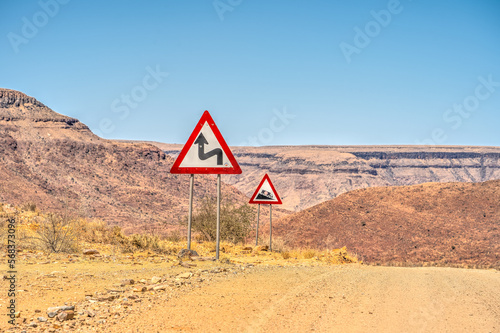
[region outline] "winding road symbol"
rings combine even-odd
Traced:
[[[217,165],[222,165],[223,163],[223,153],[222,149],[218,148],[212,150],[205,153],[204,149],[205,145],[205,144],[209,144],[202,132],[200,134],[194,143],[199,145],[198,146],[198,156],[200,160],[205,160],[215,155],[217,155]]]
[[[216,125],[209,112],[205,111],[195,127],[171,168],[170,172],[173,174],[241,174],[242,171],[235,158]]]

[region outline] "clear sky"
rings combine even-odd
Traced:
[[[18,90],[36,98],[57,112],[79,119],[104,138],[151,140],[172,143],[184,143],[204,111],[208,109],[229,145],[280,145],[325,144],[331,145],[392,144],[500,145],[500,0],[420,0],[382,1],[240,0],[144,1],[44,0],[36,1],[0,0],[0,87]]]

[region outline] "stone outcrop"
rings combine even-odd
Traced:
[[[78,125],[77,127],[88,130],[88,127],[79,122],[77,119],[58,114],[34,98],[18,91],[0,88],[0,120],[6,121],[27,120],[34,122],[59,122],[64,123],[68,126]]]

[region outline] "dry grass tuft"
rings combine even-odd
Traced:
[[[346,247],[342,247],[342,248],[329,251],[326,251],[325,260],[326,261],[331,264],[352,263],[356,263],[360,262],[357,257],[356,255],[352,255],[347,251]]]
[[[290,252],[286,251],[282,252],[281,251],[281,255],[284,260],[285,258],[285,260],[290,258],[291,257]]]
[[[302,251],[302,257],[305,259],[310,259],[316,257],[318,254],[317,250],[313,249],[306,249]]]

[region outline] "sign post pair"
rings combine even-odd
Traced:
[[[174,174],[190,174],[188,224],[187,247],[190,251],[191,245],[192,209],[194,185],[194,174],[217,174],[217,209],[216,244],[216,259],[219,260],[220,236],[220,211],[221,189],[221,174],[241,174],[242,171],[208,111],[205,111],[173,165],[170,172]],[[272,252],[272,204],[283,204],[271,181],[267,173],[262,180],[254,194],[251,198],[249,203],[254,204],[258,204],[257,225],[256,230],[256,245],[258,245],[258,234],[260,210],[260,204],[270,204],[270,236],[269,247]]]
[[[258,244],[259,229],[260,207],[261,204],[269,204],[270,212],[269,248],[272,252],[272,204],[282,204],[281,198],[279,196],[271,180],[266,173],[259,185],[249,201],[250,204],[258,204],[257,216],[256,235],[256,247]]]
[[[194,174],[217,174],[217,214],[216,247],[216,259],[219,260],[220,236],[220,211],[221,189],[221,174],[241,174],[242,171],[208,111],[205,111],[173,165],[170,172],[176,174],[190,174],[190,182],[188,224],[188,241],[187,248],[191,250],[192,204],[193,200]]]

